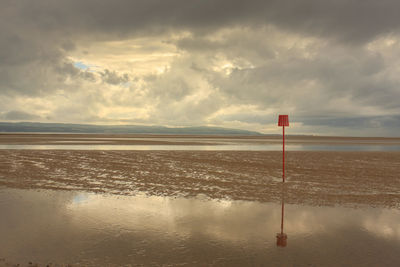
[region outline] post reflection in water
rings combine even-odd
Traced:
[[[277,233],[276,236],[277,239],[276,244],[279,247],[286,247],[287,245],[287,235],[283,232],[284,226],[284,197],[285,193],[284,186],[285,186],[282,182],[281,201],[281,229],[280,233]]]

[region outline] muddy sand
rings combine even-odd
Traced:
[[[166,196],[201,197],[219,199],[246,200],[264,202],[279,202],[281,195],[281,153],[270,151],[116,151],[47,150],[0,150],[0,187],[63,190],[77,190],[122,195],[134,195],[142,192],[148,195]],[[290,204],[359,206],[363,205],[393,208],[400,208],[400,152],[352,152],[320,151],[306,152],[288,151],[287,156],[287,181],[285,187],[286,203]]]

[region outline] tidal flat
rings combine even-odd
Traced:
[[[370,139],[310,139],[304,143],[327,145],[331,149],[324,151],[288,151],[286,157],[286,183],[282,184],[282,153],[278,151],[220,150],[126,150],[49,149],[0,149],[0,266],[108,266],[205,266],[398,266],[400,262],[397,256],[400,249],[400,151],[393,150],[373,151],[334,150],[335,145],[396,146],[397,139]],[[280,142],[253,138],[235,140],[221,137],[203,140],[198,137],[174,137],[174,142],[220,143],[227,142]],[[53,138],[34,135],[43,145]],[[68,135],[66,140],[58,140],[62,135],[54,135],[58,141],[70,141],[76,135]],[[132,138],[93,135],[96,138]],[[280,234],[287,237],[283,242],[276,237]]]

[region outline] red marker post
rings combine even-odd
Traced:
[[[288,115],[279,115],[278,124],[278,126],[282,126],[283,128],[283,177],[283,182],[285,182],[285,126],[289,126],[289,120]]]

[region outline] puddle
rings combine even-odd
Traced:
[[[4,258],[8,262],[25,264],[30,261],[42,265],[50,263],[92,266],[127,265],[196,265],[261,266],[399,266],[400,236],[400,209],[373,208],[315,207],[299,205],[284,205],[284,195],[281,203],[264,203],[247,201],[213,200],[205,197],[189,198],[178,198],[140,195],[132,196],[120,196],[69,191],[31,190],[1,188],[0,193],[0,258]]]

